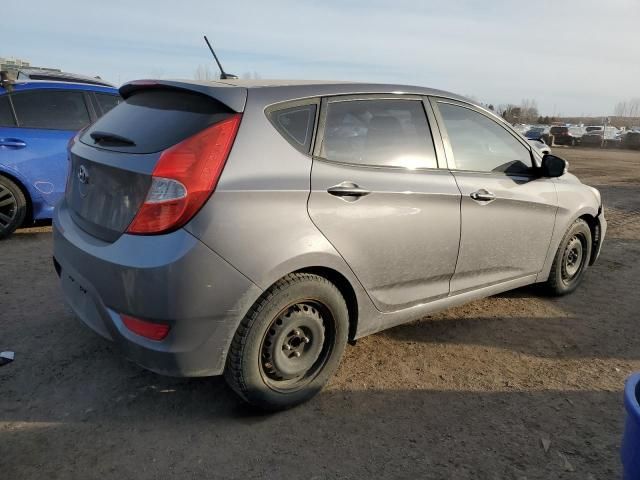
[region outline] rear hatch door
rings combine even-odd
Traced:
[[[121,93],[125,100],[82,133],[70,150],[70,170],[65,197],[73,219],[86,232],[102,240],[110,242],[115,241],[127,228],[144,202],[151,183],[153,170],[163,151],[214,124],[229,117],[236,111],[217,99],[216,91],[237,88],[226,86],[210,89],[209,94],[203,93],[199,87],[194,90],[187,89],[190,84],[182,84],[178,89],[172,84],[142,84],[133,88],[129,85],[122,86]],[[226,101],[236,108],[244,108],[244,102]],[[246,89],[239,89],[241,94],[246,98]]]

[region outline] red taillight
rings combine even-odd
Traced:
[[[164,339],[168,334],[170,328],[169,325],[150,322],[126,315],[120,314],[121,318],[125,326],[132,332],[149,339],[157,341]]]
[[[164,151],[161,155],[153,172],[152,183],[144,203],[129,226],[127,232],[133,234],[155,234],[167,232],[181,227],[191,219],[208,199],[215,189],[234,141],[241,119],[241,114],[234,114],[229,118],[216,124]]]

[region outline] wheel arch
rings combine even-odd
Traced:
[[[349,316],[349,342],[355,339],[357,330],[359,317],[358,302],[357,296],[355,290],[348,279],[343,274],[336,270],[325,266],[311,266],[297,270],[291,273],[308,273],[317,275],[327,279],[336,286],[342,295],[346,302]]]
[[[592,246],[589,262],[589,265],[593,265],[596,259],[598,250],[599,243],[601,239],[601,228],[597,218],[589,213],[585,213],[577,218],[584,220],[587,224],[591,232]]]

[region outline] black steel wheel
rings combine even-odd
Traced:
[[[586,241],[583,235],[580,233],[571,237],[565,249],[561,266],[561,273],[562,279],[565,284],[570,284],[580,273],[584,265],[584,252]]]
[[[24,221],[26,213],[26,200],[23,193],[17,185],[6,177],[0,176],[0,239],[7,237],[13,233],[17,228],[21,226]]]
[[[592,243],[592,237],[590,228],[584,219],[579,219],[571,225],[560,243],[553,262],[550,273],[549,278],[546,283],[547,290],[552,294],[557,295],[563,295],[572,292],[583,279],[584,273],[588,266],[591,255]]]
[[[266,410],[279,410],[302,403],[317,394],[337,368],[347,342],[349,321],[346,303],[337,287],[324,277],[307,273],[293,273],[280,280],[264,293],[248,313],[238,328],[228,355],[225,376],[228,383],[243,399],[253,405]]]

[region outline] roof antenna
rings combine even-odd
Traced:
[[[235,75],[231,74],[225,72],[223,68],[206,35],[205,34],[204,39],[214,58],[216,62],[221,73],[219,78],[222,80],[229,79],[235,79],[239,78]]]

